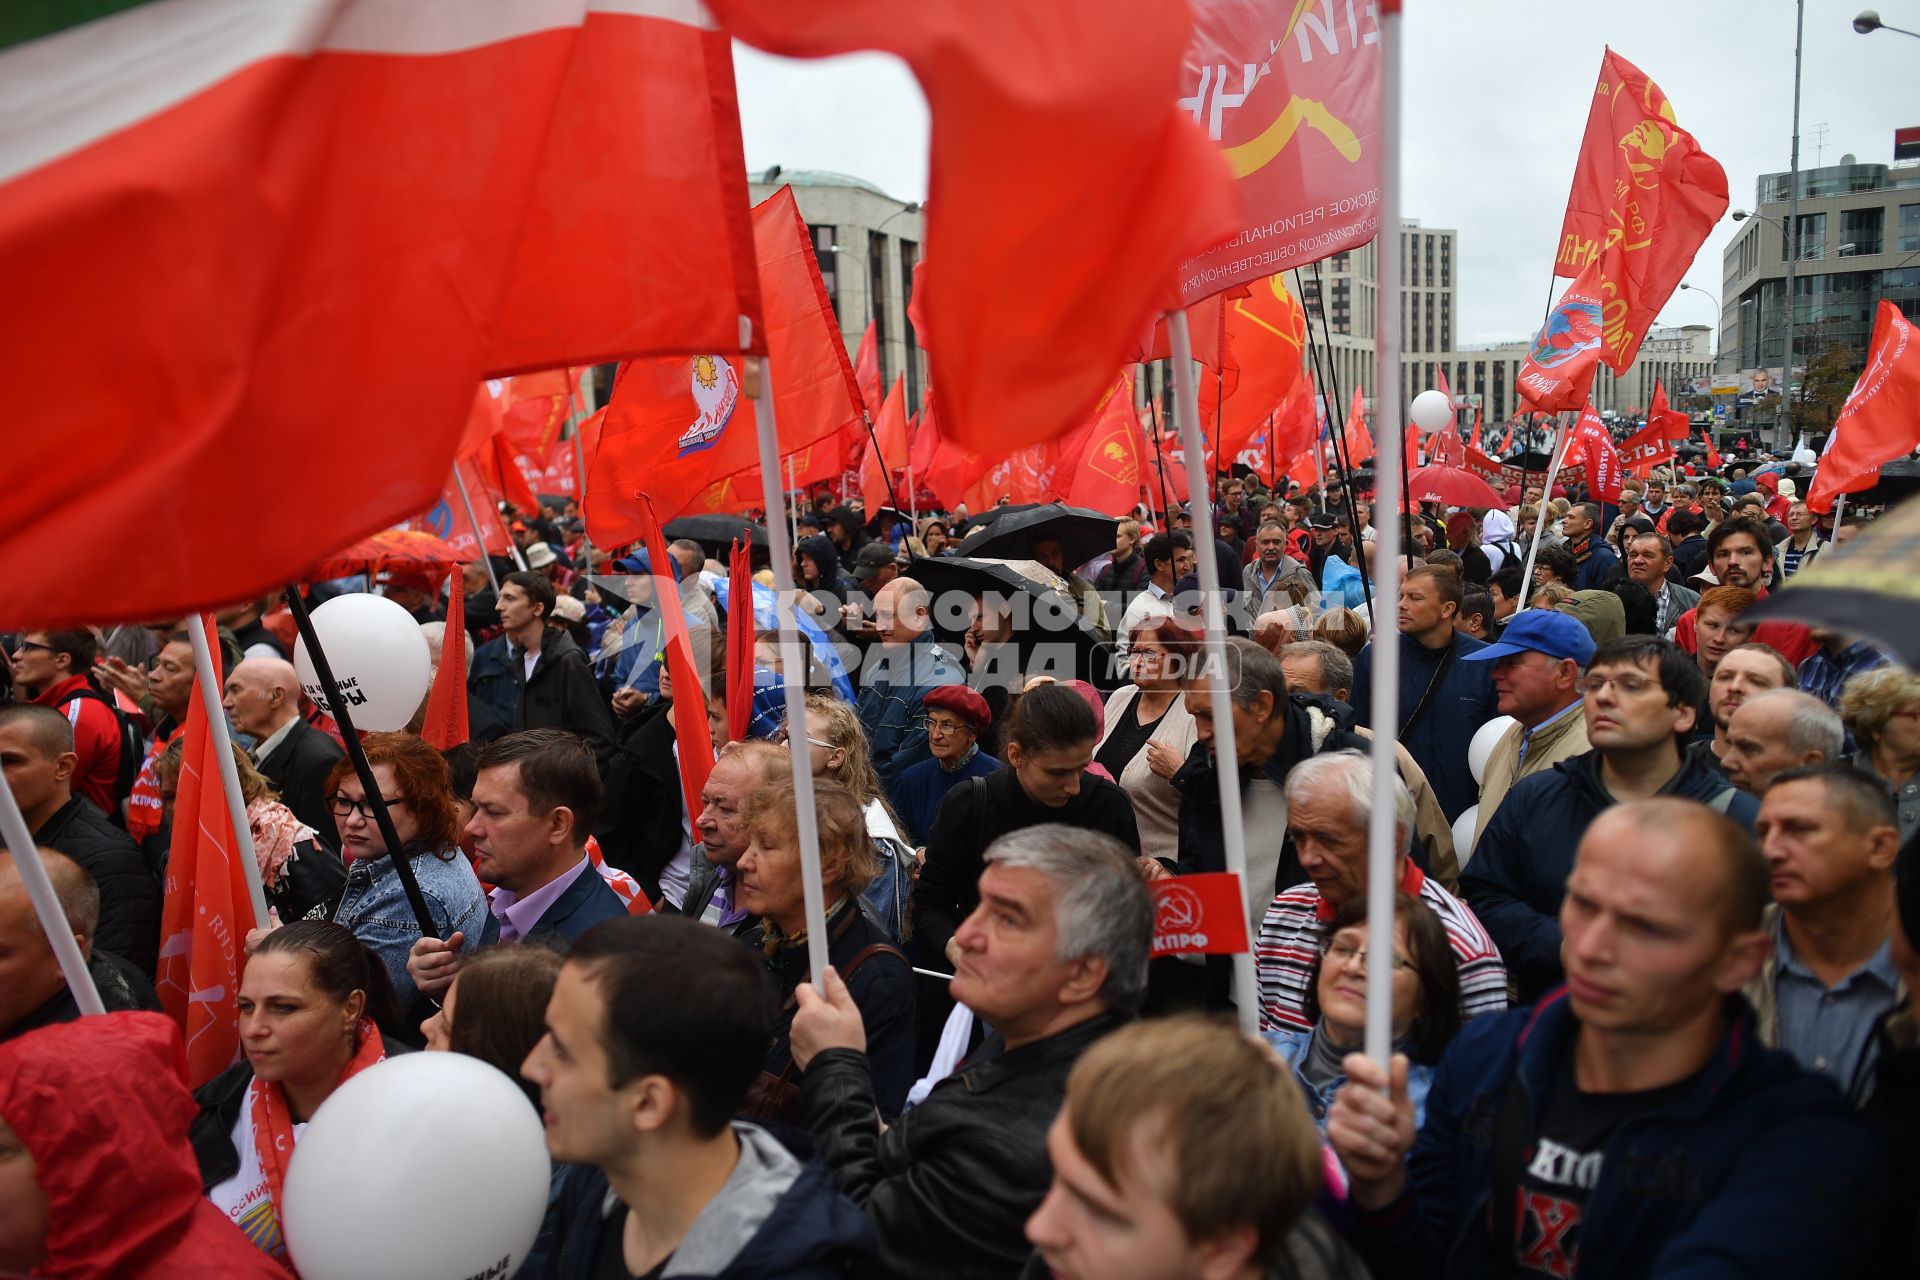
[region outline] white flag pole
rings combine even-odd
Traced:
[[[790,752],[797,808],[795,829],[799,840],[811,981],[817,991],[824,991],[824,973],[828,963],[828,938],[810,752],[805,749],[807,664],[805,644],[800,638],[795,619],[797,596],[793,574],[793,552],[787,524],[775,516],[766,521],[776,592],[776,611],[789,732],[802,746]],[[771,515],[780,505],[780,474],[770,360],[760,357],[755,419],[765,508]],[[751,661],[750,655],[730,655],[730,662]]]
[[[1251,887],[1247,875],[1244,828],[1225,643],[1226,629],[1206,456],[1199,424],[1198,396],[1187,316],[1183,309],[1166,312],[1176,390],[1175,410],[1184,456],[1192,461],[1186,467],[1192,534],[1203,604],[1205,627],[1204,648],[1214,726],[1214,753],[1221,808],[1226,870],[1238,878],[1245,908],[1251,915]],[[1250,1036],[1258,1033],[1259,994],[1251,950],[1233,954],[1233,996],[1241,1030]]]
[[[193,615],[185,621],[195,660],[197,691],[201,699],[220,772],[220,778],[235,836],[234,856],[240,861],[248,887],[257,927],[264,929],[269,926],[268,908],[224,711],[219,677],[215,669],[202,618]]]
[[[27,824],[4,774],[0,772],[0,834],[11,853],[37,917],[53,951],[67,985],[82,1015],[105,1013],[102,1000],[51,882]]]
[[[787,479],[787,487],[792,499],[791,506],[788,515],[793,542],[796,546],[799,539],[797,528],[801,501],[801,496],[797,490],[795,475],[794,455],[790,454],[786,457]]]
[[[490,584],[497,598],[499,587],[499,580],[488,549],[465,483],[456,460],[453,470],[453,478],[476,542],[478,556],[486,570]]]
[[[1379,19],[1382,68],[1380,204],[1376,244],[1377,306],[1377,441],[1387,446],[1376,451],[1375,468],[1375,501],[1376,548],[1372,637],[1371,701],[1373,798],[1368,847],[1367,995],[1364,1046],[1366,1054],[1385,1069],[1390,1063],[1397,862],[1401,854],[1396,832],[1399,636],[1395,624],[1402,572],[1401,551],[1402,426],[1400,296],[1401,17],[1398,3],[1382,4]]]
[[[1532,594],[1532,576],[1536,558],[1543,536],[1550,494],[1559,469],[1565,432],[1564,416],[1556,418],[1554,433],[1550,445],[1550,461],[1540,501],[1537,505],[1536,521],[1523,572],[1520,608],[1528,607]]]

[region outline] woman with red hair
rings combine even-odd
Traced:
[[[1172,617],[1160,617],[1140,622],[1128,636],[1132,682],[1115,691],[1106,703],[1104,731],[1094,757],[1131,797],[1144,853],[1148,858],[1177,858],[1179,793],[1170,782],[1196,742],[1195,721],[1185,708],[1181,687],[1201,654],[1199,634]]]

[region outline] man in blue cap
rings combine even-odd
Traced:
[[[1476,840],[1512,786],[1521,778],[1550,769],[1554,764],[1590,750],[1580,706],[1582,699],[1580,680],[1596,648],[1590,633],[1576,618],[1553,610],[1529,609],[1513,614],[1497,642],[1462,656],[1463,661],[1491,661],[1498,713],[1517,720],[1495,744],[1482,773]]]

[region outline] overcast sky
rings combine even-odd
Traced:
[[[1603,49],[1610,43],[1667,91],[1680,121],[1727,170],[1732,208],[1752,207],[1757,175],[1789,168],[1795,6],[1788,0],[1607,0],[1600,4],[1545,6],[1513,0],[1409,0],[1405,47],[1407,122],[1403,216],[1459,231],[1461,343],[1528,337],[1539,322],[1572,172]],[[829,169],[858,175],[905,201],[925,196],[927,110],[916,83],[902,62],[882,54],[807,62],[774,58],[736,45],[736,65],[747,164]],[[1802,98],[1802,167],[1835,163],[1849,151],[1862,162],[1889,162],[1895,127],[1920,124],[1920,40],[1884,31],[1861,37],[1850,28],[1859,0],[1808,0]],[[1716,298],[1721,294],[1721,252],[1737,228],[1727,220],[1703,247],[1687,280]],[[1711,304],[1692,292],[1678,291],[1662,313],[1663,323],[1717,323]],[[1888,23],[1920,31],[1920,0],[1882,0],[1879,11]],[[1824,149],[1815,141],[1821,123],[1828,127]]]

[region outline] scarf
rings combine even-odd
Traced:
[[[771,963],[779,951],[795,949],[806,946],[808,941],[808,930],[803,928],[791,937],[784,934],[776,923],[770,918],[762,917],[762,949],[767,960]],[[843,896],[826,911],[826,921],[830,926],[838,914],[851,900],[850,896]]]
[[[270,887],[278,886],[297,843],[315,838],[315,832],[297,819],[284,804],[261,796],[247,805],[247,814],[263,885]]]
[[[283,1088],[277,1084],[256,1079],[253,1084],[250,1117],[256,1151],[266,1178],[276,1220],[281,1218],[284,1179],[295,1143],[291,1113]],[[340,1078],[341,1083],[384,1059],[384,1047],[379,1031],[371,1018],[362,1018],[356,1029],[358,1045]],[[283,1256],[280,1261],[291,1270],[291,1263]]]

